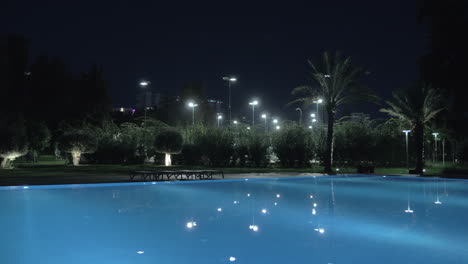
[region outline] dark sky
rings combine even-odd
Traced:
[[[2,25],[6,25],[6,32],[23,34],[32,39],[32,55],[52,55],[63,56],[73,71],[87,70],[92,63],[102,66],[109,81],[114,106],[133,106],[139,79],[151,80],[154,89],[166,94],[176,94],[184,83],[193,80],[205,80],[209,96],[227,101],[227,87],[220,77],[229,74],[235,75],[240,80],[234,88],[233,111],[247,110],[248,100],[255,95],[260,99],[261,107],[271,112],[280,112],[285,104],[291,99],[290,92],[296,86],[307,83],[307,59],[314,59],[326,50],[339,50],[353,58],[354,62],[372,72],[363,82],[384,97],[388,97],[393,89],[404,87],[418,78],[417,59],[424,53],[425,45],[422,27],[417,21],[417,1],[394,0],[390,1],[306,1],[299,3],[284,0],[279,6],[271,2],[250,1],[249,5],[236,1],[219,1],[215,4],[196,1],[185,2],[179,1],[88,1],[36,1],[8,0],[7,6]],[[363,106],[354,106],[358,110],[362,110]],[[378,107],[363,107],[374,110]]]

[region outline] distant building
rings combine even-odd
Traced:
[[[120,108],[112,108],[112,112],[113,114],[117,114],[126,116],[129,115],[133,115],[135,113],[136,109],[132,108],[118,107]]]
[[[144,86],[140,85],[139,89],[136,96],[136,108],[139,109],[153,109],[158,107],[160,103],[161,98],[161,94],[153,92],[151,87],[150,85],[146,85]]]
[[[213,99],[208,99],[207,101],[209,106],[217,113],[222,113],[223,111],[223,102],[219,100]]]

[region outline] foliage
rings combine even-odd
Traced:
[[[202,153],[200,147],[200,146],[193,144],[184,144],[181,151],[182,161],[184,165],[199,165],[201,159]]]
[[[219,166],[221,167],[226,166],[229,164],[234,152],[234,139],[233,134],[229,131],[225,129],[217,128],[211,128],[204,130],[198,132],[195,136],[195,144],[199,146],[201,150],[203,156],[206,157],[210,166]]]
[[[157,152],[166,154],[177,154],[181,152],[183,143],[183,138],[181,134],[176,130],[172,129],[167,129],[158,133],[156,136],[154,145]]]
[[[83,130],[72,130],[63,134],[58,140],[57,145],[58,149],[62,152],[69,153],[72,155],[73,161],[73,165],[78,166],[82,153],[93,153],[97,148],[98,142],[95,136],[87,131]]]
[[[42,151],[46,148],[49,147],[51,139],[51,135],[50,131],[44,122],[31,122],[28,127],[28,137],[30,149],[30,153],[32,151],[33,161],[36,162],[38,154],[38,152]]]
[[[353,66],[350,57],[343,58],[341,54],[337,52],[333,55],[327,52],[324,52],[321,59],[315,63],[308,61],[312,70],[310,74],[312,78],[319,86],[301,86],[294,89],[291,93],[298,98],[289,104],[300,102],[304,104],[304,107],[311,105],[320,97],[323,101],[325,110],[327,111],[328,122],[326,148],[324,158],[325,172],[331,173],[333,150],[333,145],[335,116],[340,106],[361,99],[372,100],[377,99],[369,89],[357,84],[357,80],[366,73],[361,69]]]
[[[313,157],[314,149],[315,147],[311,131],[297,125],[288,125],[290,126],[285,126],[280,130],[274,133],[272,141],[273,149],[280,162],[283,167],[301,167],[308,166],[310,161]]]
[[[441,95],[437,90],[426,84],[418,84],[407,89],[398,91],[393,93],[393,100],[386,102],[389,107],[379,110],[388,114],[392,117],[408,124],[414,132],[416,140],[416,173],[423,173],[424,163],[424,125],[434,118],[437,114],[443,110],[439,105],[441,101]]]
[[[0,157],[2,158],[1,167],[4,168],[11,168],[11,162],[17,158],[26,154],[28,150],[28,141],[26,129],[24,119],[20,117],[8,116],[4,117],[0,120]]]

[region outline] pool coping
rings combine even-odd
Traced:
[[[325,178],[335,178],[358,177],[387,177],[408,179],[431,180],[440,180],[453,181],[468,182],[468,179],[441,178],[441,177],[416,176],[398,175],[386,175],[364,174],[340,174],[338,175],[324,175],[318,176],[314,175],[308,176],[278,177],[253,178],[233,179],[200,180],[169,181],[158,181],[136,182],[124,182],[102,183],[90,183],[68,184],[31,185],[0,186],[0,191],[5,190],[17,190],[42,189],[83,188],[108,187],[121,186],[136,186],[170,184],[168,185],[187,184],[214,183],[223,182],[259,181],[283,180],[290,179],[296,179]]]

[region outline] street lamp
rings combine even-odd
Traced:
[[[235,120],[234,119],[233,124],[237,126],[238,122],[239,121]]]
[[[267,122],[267,114],[263,114],[262,113],[261,118],[264,119],[265,123],[265,131],[269,130],[268,129]]]
[[[217,119],[217,125],[219,129],[220,125],[220,121],[221,122],[223,117],[221,117],[223,116],[218,114]]]
[[[296,108],[297,112],[298,110],[300,114],[299,119],[299,125],[303,124],[302,123],[302,109],[300,108]]]
[[[196,107],[199,105],[193,102],[189,102],[188,105],[191,109],[192,107],[192,122],[193,126],[195,124],[194,119],[194,115],[195,107]]]
[[[433,162],[436,162],[437,158],[436,160],[437,152],[437,136],[440,134],[436,132],[432,133],[432,134],[434,137],[434,149]]]
[[[234,77],[223,77],[223,80],[228,82],[229,92],[229,99],[228,103],[229,115],[229,120],[231,123],[232,118],[231,111],[231,85],[232,83],[237,81],[238,80]]]
[[[316,104],[316,116],[318,119],[319,115],[319,104],[322,104],[323,102],[323,100],[322,99],[319,99],[315,100],[312,102]]]
[[[280,126],[278,124],[276,127],[276,130],[280,130]]]
[[[409,159],[408,144],[408,134],[412,131],[410,130],[404,130],[401,132],[405,133],[406,150],[406,162],[407,168],[409,171]]]
[[[249,102],[249,105],[253,106],[252,107],[252,126],[256,125],[255,124],[255,113],[254,115],[255,110],[255,106],[258,105],[258,101],[257,100],[253,100],[255,101]]]

